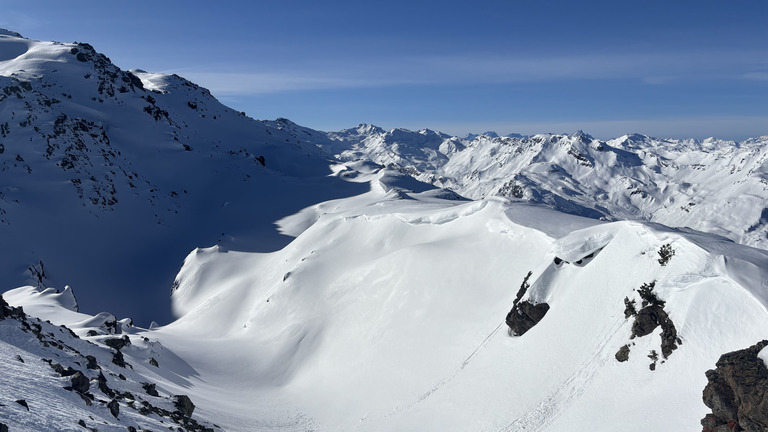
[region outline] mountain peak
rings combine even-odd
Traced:
[[[8,29],[0,28],[0,36],[9,36],[19,38],[24,38],[20,33],[9,30]]]
[[[362,123],[361,122],[356,129],[359,134],[364,134],[383,133],[384,131],[383,129],[379,127],[372,124]]]

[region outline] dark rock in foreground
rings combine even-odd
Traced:
[[[763,360],[758,357],[759,352],[768,345],[768,340],[763,340],[754,346],[722,355],[716,364],[716,369],[707,371],[706,375],[709,381],[703,392],[703,400],[706,406],[713,410],[701,422],[704,432],[744,431],[749,432],[761,432],[768,431],[768,368]]]

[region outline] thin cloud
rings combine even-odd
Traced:
[[[300,62],[290,65],[276,65],[272,68],[245,64],[230,66],[176,69],[171,71],[199,83],[218,95],[249,95],[290,91],[354,88],[408,85],[459,84],[486,84],[584,80],[632,79],[651,85],[664,85],[684,80],[730,79],[767,80],[768,73],[753,71],[763,69],[759,59],[768,58],[768,52],[731,52],[644,54],[629,53],[570,56],[531,57],[526,58],[488,55],[426,56],[409,56],[393,58],[353,58],[319,62]]]

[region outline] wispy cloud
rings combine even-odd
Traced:
[[[302,90],[369,87],[402,85],[516,83],[579,80],[633,79],[649,85],[663,85],[685,80],[721,79],[744,80],[768,80],[768,73],[762,72],[765,62],[759,59],[768,58],[768,51],[762,52],[747,51],[728,52],[689,53],[632,53],[527,57],[517,57],[493,55],[412,56],[394,57],[342,58],[323,61],[305,61],[297,60],[290,64],[239,64],[216,67],[208,66],[170,70],[211,89],[218,95],[242,95]]]
[[[768,71],[763,71],[759,72],[750,72],[743,74],[743,78],[748,80],[763,81],[768,81]]]
[[[4,10],[4,11],[0,20],[0,28],[4,28],[10,30],[18,32],[25,36],[25,32],[41,27],[42,23],[40,20],[28,14],[12,10]]]

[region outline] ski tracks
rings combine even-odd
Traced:
[[[499,331],[506,322],[502,321],[486,336],[462,362],[460,366],[450,375],[440,380],[429,390],[420,396],[414,401],[405,406],[395,407],[390,411],[378,419],[380,420],[384,420],[400,412],[409,410],[423,401],[439,390],[440,388],[454,379],[461,373],[482,350]],[[358,428],[362,426],[363,419],[361,419],[361,423]]]
[[[606,349],[611,343],[619,330],[624,325],[624,320],[615,320],[611,327],[606,327],[598,338],[598,343],[591,352],[595,353],[578,368],[576,372],[563,381],[560,385],[542,400],[537,407],[523,415],[498,431],[501,432],[538,432],[544,430],[585,392],[603,365],[612,358],[611,351]]]

